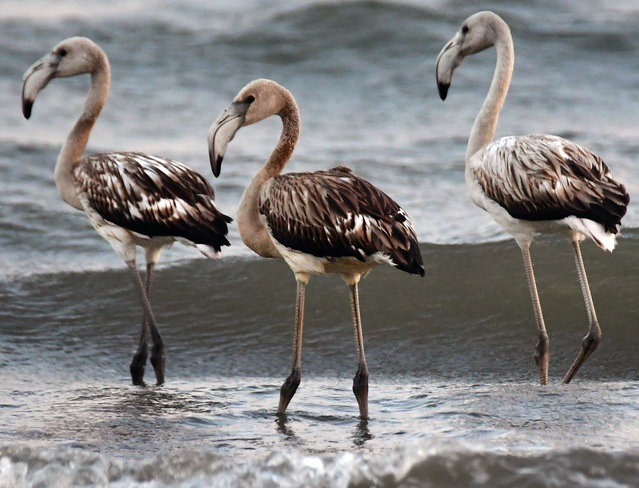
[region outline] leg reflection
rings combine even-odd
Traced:
[[[276,419],[277,428],[277,432],[282,435],[289,440],[298,442],[299,440],[296,435],[289,422],[286,413],[282,414],[277,414]]]
[[[366,442],[374,438],[369,429],[369,419],[360,419],[356,427],[353,432],[352,439],[353,437],[353,444],[358,447],[362,447]]]

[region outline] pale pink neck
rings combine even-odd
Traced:
[[[474,122],[469,139],[466,154],[466,161],[481,148],[492,141],[495,135],[498,119],[508,91],[514,67],[514,50],[512,38],[509,28],[503,20],[497,18],[494,25],[497,36],[495,44],[497,55],[496,66],[488,94]]]
[[[74,169],[80,161],[84,150],[86,146],[92,129],[106,101],[110,85],[110,66],[105,53],[100,48],[95,54],[97,59],[94,69],[90,72],[91,78],[90,87],[85,102],[83,111],[73,127],[61,149],[57,159],[54,175],[56,186],[64,201],[77,208],[82,208],[72,184],[72,174]]]

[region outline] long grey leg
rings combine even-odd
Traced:
[[[539,336],[534,358],[539,370],[540,380],[540,385],[548,385],[549,347],[549,340],[546,329],[536,284],[530,252],[530,242],[519,243],[521,248],[532,302]]]
[[[140,338],[138,347],[132,359],[130,366],[130,370],[132,381],[134,385],[142,386],[145,384],[143,380],[145,369],[146,361],[148,357],[148,343],[150,334],[149,323],[147,319],[146,313],[143,313],[141,328]],[[146,292],[147,300],[150,300],[151,275],[149,272],[149,267],[147,263],[146,286]],[[132,264],[135,268],[135,263]]]
[[[580,245],[577,239],[572,240],[575,262],[577,269],[580,284],[587,311],[589,322],[589,329],[587,334],[582,341],[581,349],[572,365],[562,380],[563,383],[569,383],[583,363],[596,349],[600,342],[602,334],[597,318],[580,249]]]
[[[153,344],[151,352],[150,361],[154,369],[156,377],[157,385],[162,385],[164,381],[165,358],[163,341],[156,326],[154,319],[153,321],[149,321],[149,328]],[[155,262],[147,262],[146,285],[146,294],[150,308],[151,284],[155,267]]]
[[[296,313],[295,328],[294,351],[292,366],[290,373],[281,387],[279,404],[277,414],[284,414],[301,381],[301,363],[302,341],[305,294],[305,283],[298,280],[297,285]]]
[[[127,265],[131,270],[134,276],[134,280],[142,306],[144,315],[139,347],[135,354],[130,368],[134,384],[144,384],[142,378],[144,371],[144,364],[146,360],[146,351],[149,334],[153,342],[153,350],[151,359],[155,372],[158,386],[164,383],[164,356],[163,352],[164,346],[156,325],[150,305],[148,295],[150,292],[153,268],[153,264],[147,265],[147,270],[146,287],[144,287],[141,280],[134,261],[128,261]],[[154,355],[156,359],[154,364]]]
[[[368,419],[368,384],[369,374],[366,362],[359,304],[358,287],[357,283],[349,285],[351,293],[352,314],[353,318],[355,340],[357,352],[357,361],[358,361],[356,373],[353,379],[353,391],[357,400],[360,412],[361,419]]]

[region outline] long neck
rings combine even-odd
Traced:
[[[298,140],[300,129],[300,121],[298,108],[291,94],[286,93],[287,100],[284,107],[279,113],[282,120],[283,128],[278,143],[267,161],[246,188],[240,201],[236,217],[241,237],[244,243],[258,254],[264,257],[280,257],[279,253],[273,244],[264,226],[260,220],[258,209],[258,200],[260,191],[265,183],[272,178],[280,174],[290,158]]]
[[[499,23],[495,25],[497,39],[495,43],[497,54],[496,66],[488,94],[474,122],[469,139],[466,154],[466,162],[477,151],[493,140],[495,134],[499,116],[507,94],[511,79],[514,65],[514,50],[512,38],[508,26],[504,23]]]
[[[72,174],[74,169],[80,161],[93,127],[106,101],[110,84],[110,68],[108,60],[104,52],[99,51],[95,67],[91,73],[90,88],[84,105],[84,109],[68,136],[59,153],[55,167],[54,176],[56,186],[63,200],[78,209],[82,208],[72,182]]]
[[[298,107],[290,92],[284,94],[286,101],[284,107],[278,114],[281,118],[283,126],[281,134],[278,143],[268,159],[258,174],[263,173],[267,179],[279,175],[289,160],[294,150],[299,138],[300,128],[300,120]]]

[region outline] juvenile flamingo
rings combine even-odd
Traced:
[[[295,274],[297,289],[294,350],[291,372],[281,388],[278,414],[284,414],[301,380],[301,357],[305,288],[312,274],[338,273],[350,288],[358,367],[353,382],[353,389],[362,419],[368,419],[368,369],[365,357],[358,293],[359,279],[379,263],[387,263],[409,273],[424,275],[424,269],[416,235],[408,216],[394,200],[365,180],[354,175],[345,167],[313,172],[280,174],[291,156],[299,137],[300,125],[298,106],[289,90],[270,80],[260,79],[252,82],[242,89],[231,104],[212,125],[209,134],[210,161],[214,175],[219,176],[223,157],[228,144],[238,130],[273,115],[281,117],[283,128],[279,141],[271,155],[246,188],[239,204],[236,218],[242,241],[261,257],[283,258]]]
[[[535,356],[542,386],[548,383],[549,342],[537,290],[530,253],[530,245],[536,233],[558,232],[566,235],[572,244],[579,280],[589,319],[589,327],[578,354],[562,381],[569,383],[583,363],[600,344],[601,334],[580,250],[580,242],[588,236],[602,249],[610,252],[614,249],[619,226],[629,204],[629,197],[623,185],[615,180],[601,158],[581,146],[560,137],[542,134],[506,137],[493,141],[500,111],[507,94],[514,66],[514,50],[512,37],[507,23],[493,12],[481,11],[467,18],[453,38],[444,46],[437,58],[436,76],[440,98],[445,99],[455,70],[465,57],[495,46],[497,53],[496,67],[489,91],[472,127],[466,152],[466,182],[472,200],[514,237],[522,253],[539,336]]]
[[[99,235],[107,241],[132,272],[143,310],[143,316],[139,344],[130,366],[133,385],[142,385],[150,338],[153,343],[150,360],[159,386],[164,383],[165,358],[163,341],[158,331],[149,301],[154,267],[164,247],[169,247],[176,240],[195,247],[208,257],[218,257],[222,245],[229,245],[226,235],[230,218],[218,211],[214,203],[214,190],[203,177],[183,164],[170,160],[136,152],[114,152],[82,156],[92,128],[105,104],[110,85],[110,66],[105,52],[87,37],[72,37],[61,42],[49,53],[33,64],[23,76],[22,108],[25,118],[29,119],[36,96],[54,78],[68,77],[89,73],[91,80],[83,111],[67,138],[58,156],[54,172],[56,186],[63,200],[74,208],[84,211]],[[142,284],[136,265],[136,245],[145,249],[146,269],[146,285]]]

